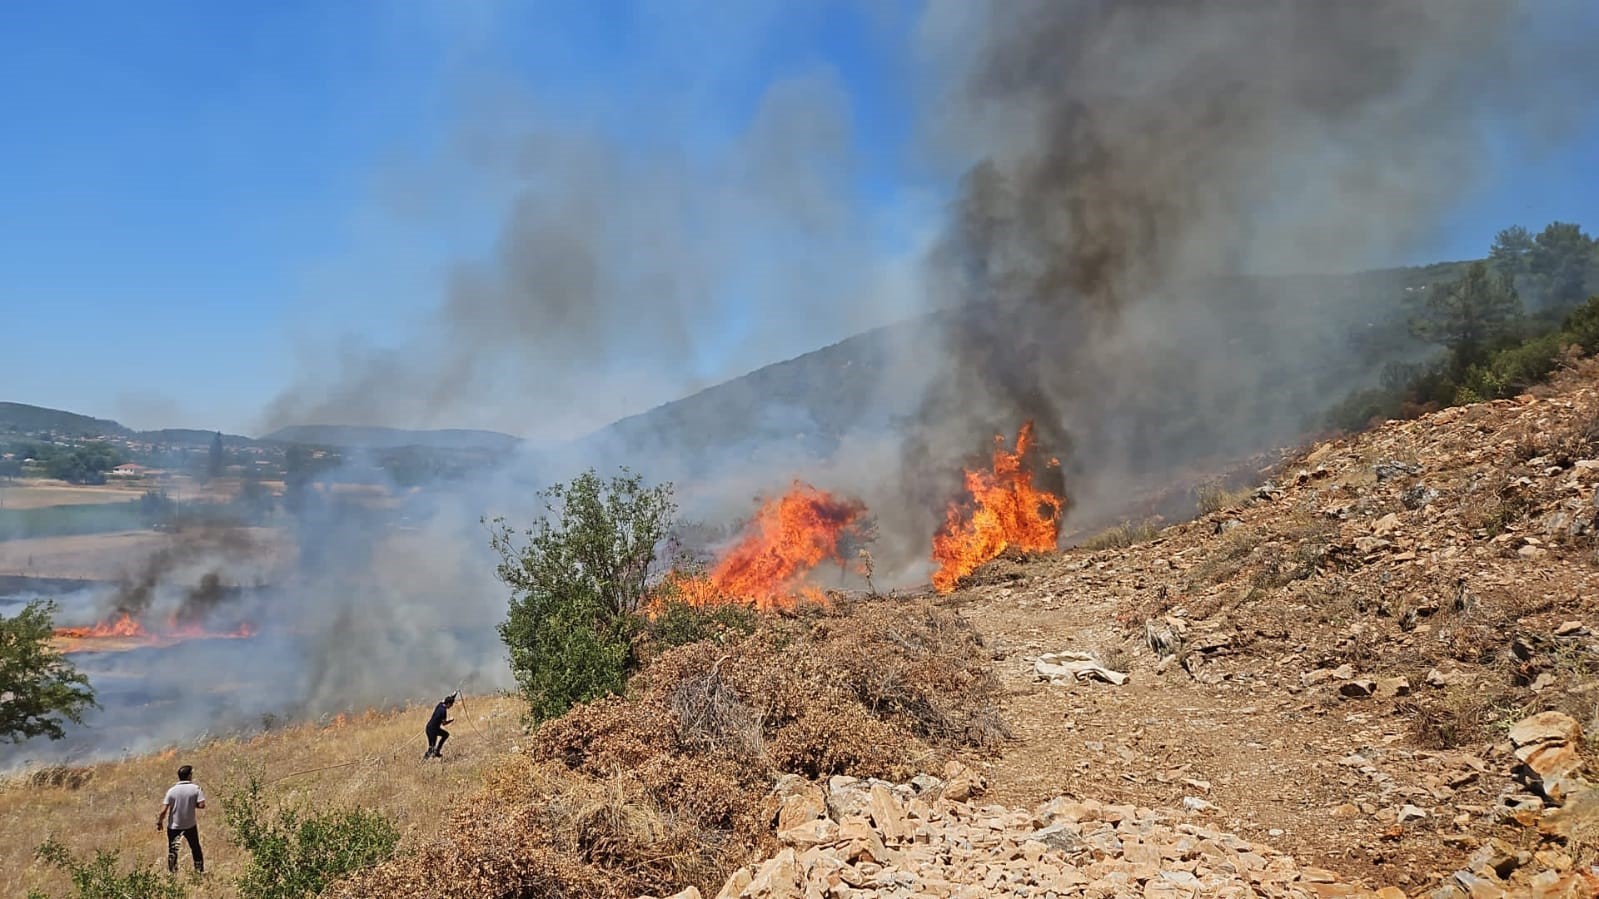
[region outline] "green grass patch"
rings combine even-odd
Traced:
[[[27,509],[0,509],[0,541],[37,537],[69,536],[141,529],[146,526],[137,500],[111,503],[51,506]]]

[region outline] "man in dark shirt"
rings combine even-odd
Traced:
[[[427,725],[426,732],[428,739],[428,749],[424,755],[424,759],[432,757],[441,758],[441,750],[450,735],[448,731],[444,730],[443,725],[454,722],[448,715],[448,711],[455,701],[455,694],[451,694],[437,704]]]

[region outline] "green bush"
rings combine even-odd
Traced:
[[[1377,387],[1353,392],[1326,413],[1326,422],[1329,427],[1347,431],[1358,431],[1374,423],[1398,417],[1409,396],[1409,390],[1383,387]]]
[[[662,648],[669,648],[702,641],[724,633],[748,634],[753,632],[757,623],[757,613],[749,607],[738,604],[720,604],[708,606],[699,606],[677,601],[666,601],[647,627],[650,637]]]
[[[1599,352],[1599,296],[1594,296],[1572,311],[1565,321],[1563,329],[1570,343],[1580,346],[1586,355],[1593,355]]]
[[[91,861],[82,861],[56,840],[50,839],[38,848],[37,854],[40,859],[66,872],[76,888],[78,899],[182,899],[186,894],[180,882],[164,873],[160,873],[147,867],[124,872],[120,870],[120,854],[114,851],[99,850]],[[36,891],[29,894],[29,899],[44,899],[45,894]]]
[[[55,645],[52,639],[55,605],[51,601],[33,600],[14,616],[0,615],[0,742],[19,743],[39,735],[56,741],[65,737],[64,720],[82,725],[84,713],[97,706],[89,680]]]
[[[1571,342],[1569,336],[1561,331],[1531,338],[1518,345],[1496,352],[1490,363],[1490,368],[1496,380],[1501,386],[1500,396],[1512,395],[1522,392],[1528,387],[1546,380],[1556,367],[1561,346]]]
[[[297,807],[286,808],[269,818],[260,777],[252,775],[243,786],[229,791],[223,800],[224,821],[236,844],[250,856],[250,863],[238,882],[240,893],[253,899],[293,899],[316,894],[338,878],[378,864],[393,856],[400,834],[392,822],[381,813],[359,808],[346,808],[316,813]]]
[[[555,717],[576,704],[621,691],[634,662],[633,641],[641,624],[639,614],[656,571],[657,554],[676,513],[670,485],[646,487],[640,477],[626,472],[605,482],[592,469],[566,484],[556,484],[541,494],[547,513],[519,538],[501,518],[492,522],[491,543],[502,559],[496,573],[513,590],[507,618],[498,628],[508,650],[511,667],[535,721]]]

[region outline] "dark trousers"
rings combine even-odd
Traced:
[[[435,754],[441,751],[444,744],[450,736],[449,732],[442,728],[428,729],[427,733],[429,744],[429,750]]]
[[[191,851],[195,872],[203,872],[204,868],[203,855],[196,825],[185,829],[167,829],[168,846],[167,863],[169,872],[176,872],[178,863],[179,839],[186,840]]]

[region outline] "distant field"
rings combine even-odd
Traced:
[[[143,488],[125,485],[81,486],[55,481],[21,480],[10,485],[0,480],[0,510],[18,510],[71,505],[97,505],[137,500],[144,492]]]
[[[0,542],[30,537],[54,537],[104,533],[137,529],[144,525],[139,501],[120,501],[110,503],[59,505],[30,508],[0,508]]]
[[[0,541],[0,575],[109,581],[118,580],[163,548],[170,546],[181,537],[156,531],[131,529],[119,532]],[[239,529],[247,534],[269,554],[273,564],[284,565],[293,559],[293,549],[280,530],[270,528]]]

